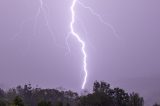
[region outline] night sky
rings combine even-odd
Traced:
[[[76,6],[76,22],[74,26],[76,31],[86,43],[88,76],[87,80],[86,89],[91,90],[93,82],[96,80],[100,81],[100,80],[108,82],[114,87],[120,87],[130,92],[134,91],[145,97],[146,103],[152,103],[158,101],[160,98],[160,87],[159,83],[160,77],[160,23],[160,0],[131,0],[133,1],[125,0],[121,1],[107,0],[81,0],[82,3],[90,7],[103,18],[104,21],[113,26],[116,31],[115,33],[112,28],[104,24],[95,16],[89,11],[78,4]],[[43,0],[43,7],[39,12],[40,6],[40,0],[1,0],[0,3],[0,87],[5,88],[12,87],[20,84],[22,85],[30,82],[33,86],[37,85],[44,88],[51,88],[62,87],[73,90],[78,92],[81,91],[81,86],[84,77],[82,59],[81,46],[74,37],[71,36],[68,40],[68,47],[66,44],[66,37],[70,30],[69,24],[71,20],[71,16],[70,7],[73,0]]]

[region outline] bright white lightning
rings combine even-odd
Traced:
[[[77,0],[73,0],[71,7],[70,8],[72,17],[71,15],[71,19],[70,26],[71,33],[78,41],[81,45],[81,50],[83,54],[83,69],[85,73],[85,75],[83,83],[81,88],[84,89],[86,84],[87,77],[88,73],[87,68],[87,55],[85,49],[86,45],[85,47],[85,43],[75,31],[74,29],[75,17],[75,10],[74,10]]]
[[[70,5],[71,17],[70,28],[70,32],[66,37],[66,44],[68,52],[70,52],[69,44],[68,44],[67,40],[69,39],[70,35],[73,35],[81,45],[81,49],[83,56],[83,69],[85,74],[84,79],[82,85],[82,87],[80,88],[84,89],[86,84],[88,74],[87,65],[87,54],[85,48],[86,50],[86,46],[85,43],[81,38],[78,33],[76,33],[74,28],[75,20],[76,11],[75,10],[76,5],[79,4],[81,7],[86,9],[89,10],[92,15],[96,16],[101,23],[107,26],[113,31],[114,35],[116,35],[116,37],[119,37],[116,31],[112,25],[104,21],[102,17],[91,8],[92,7],[87,6],[78,0],[73,0],[71,6]],[[20,31],[16,33],[16,34],[12,40],[18,36],[21,35],[23,27],[27,22],[35,20],[34,21],[34,36],[36,33],[36,29],[38,18],[41,14],[41,12],[44,18],[45,23],[48,30],[52,36],[54,40],[56,46],[60,47],[61,48],[65,48],[57,44],[56,39],[53,37],[54,33],[49,23],[47,11],[46,13],[46,8],[48,11],[48,9],[47,5],[42,1],[44,0],[38,0],[40,5],[39,6],[37,11],[34,17],[32,17],[26,21],[23,22],[20,27]]]
[[[118,38],[119,38],[119,35],[113,26],[104,20],[101,16],[101,15],[94,11],[91,7],[87,6],[78,0],[77,2],[84,8],[88,10],[89,10],[89,11],[92,15],[96,16],[101,23],[107,26],[112,30],[114,35]]]

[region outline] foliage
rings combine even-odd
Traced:
[[[79,96],[76,92],[69,91],[65,91],[53,89],[46,89],[36,88],[32,88],[31,84],[27,84],[22,87],[23,86],[17,86],[16,88],[12,88],[5,92],[1,89],[0,90],[0,106],[143,106],[144,104],[143,98],[138,95],[138,94],[133,92],[133,93],[130,94],[126,92],[122,89],[117,87],[118,88],[111,88],[109,84],[105,82],[101,81],[102,82],[95,81],[93,85],[93,91],[94,92],[90,93],[85,92],[84,95]],[[154,106],[160,106],[155,104]]]
[[[22,99],[18,96],[16,96],[13,102],[13,105],[16,106],[24,106]]]
[[[51,102],[49,101],[42,101],[38,103],[38,106],[51,106]]]
[[[87,96],[80,97],[80,106],[143,106],[143,98],[139,97],[140,96],[136,93],[133,93],[129,95],[129,94],[124,91],[123,89],[117,88],[110,88],[110,84],[108,84],[104,82],[97,82],[97,80],[94,84],[93,89],[93,93],[91,94],[85,95]]]
[[[139,94],[132,92],[134,93],[130,94],[130,100],[129,105],[132,106],[143,106],[144,105],[144,101],[142,97],[139,97]]]

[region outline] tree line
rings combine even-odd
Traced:
[[[124,90],[120,88],[111,88],[109,84],[105,82],[101,81],[102,82],[95,81],[93,85],[93,89],[92,93],[84,92],[84,94],[83,95],[79,95],[78,93],[71,91],[66,91],[54,89],[48,89],[36,88],[32,88],[31,84],[27,84],[22,87],[23,86],[17,86],[16,88],[12,88],[6,91],[5,91],[2,89],[0,89],[0,106],[144,106],[144,102],[143,97],[140,97],[138,93],[128,93]],[[156,104],[152,105],[155,106],[160,106],[160,105]]]

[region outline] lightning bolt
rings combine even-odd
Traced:
[[[75,17],[75,13],[74,8],[76,4],[77,0],[73,0],[71,7],[70,7],[72,15],[72,19],[70,24],[70,28],[71,30],[69,34],[67,34],[66,40],[66,44],[68,52],[70,52],[70,50],[69,45],[67,40],[69,39],[71,33],[74,37],[76,37],[79,42],[82,46],[81,48],[83,55],[83,67],[85,74],[84,80],[81,88],[84,89],[86,84],[87,76],[88,72],[87,74],[87,55],[85,49],[85,43],[80,37],[74,30]],[[44,8],[47,8],[48,9],[46,5],[44,4],[43,0],[39,0],[39,2],[40,4],[38,9],[36,13],[34,18],[31,18],[26,21],[25,21],[20,25],[20,29],[19,32],[17,32],[12,40],[13,40],[19,36],[22,31],[22,29],[25,23],[29,22],[30,21],[34,20],[34,26],[33,31],[34,29],[33,33],[34,31],[33,35],[36,35],[36,29],[38,17],[39,17],[42,12],[46,25],[46,26],[51,35],[54,35],[54,31],[53,33],[52,29],[49,24],[48,18],[46,13],[46,9]],[[55,37],[54,40],[55,44],[59,47],[63,48],[65,47],[62,47],[58,45],[57,45]],[[30,42],[29,45],[31,45]]]
[[[91,7],[87,6],[78,0],[72,0],[72,2],[70,8],[71,16],[70,27],[70,31],[67,35],[65,39],[66,40],[66,44],[68,52],[70,52],[69,43],[68,45],[68,40],[70,36],[71,35],[76,38],[76,39],[81,45],[81,50],[83,57],[83,70],[85,74],[84,77],[83,82],[81,88],[81,89],[85,89],[86,84],[87,80],[88,73],[87,66],[87,57],[86,46],[85,41],[81,39],[80,35],[76,32],[74,27],[75,23],[75,19],[76,13],[75,8],[78,3],[82,8],[88,9],[87,10],[94,16],[96,16],[99,21],[103,24],[109,27],[117,38],[118,37],[120,36],[118,34],[112,25],[106,22],[105,21],[101,16],[102,15],[100,15],[94,11]],[[47,12],[46,11],[47,9],[48,11],[48,9],[47,5],[42,1],[44,0],[38,0],[40,5],[39,6],[35,15],[35,16],[22,23],[20,26],[20,30],[19,32],[15,34],[14,38],[17,38],[20,34],[21,32],[22,34],[23,25],[28,22],[34,20],[34,35],[36,35],[36,29],[38,17],[39,17],[41,13],[42,13],[42,14],[44,18],[45,23],[48,30],[52,36],[56,46],[57,46],[64,49],[65,48],[61,46],[56,43],[56,39],[54,36],[53,38],[54,32],[49,23],[48,16]]]
[[[86,88],[85,87],[88,74],[87,65],[87,54],[85,48],[85,46],[86,48],[85,43],[81,38],[78,33],[76,33],[74,29],[75,17],[75,11],[74,9],[77,3],[83,7],[84,8],[88,10],[89,10],[89,11],[92,15],[96,16],[101,23],[109,27],[112,31],[114,35],[118,38],[119,38],[119,34],[118,34],[113,26],[104,20],[101,16],[102,15],[100,15],[91,8],[92,7],[87,6],[78,0],[73,0],[72,3],[71,7],[70,8],[72,17],[71,18],[70,27],[71,33],[77,40],[81,45],[81,49],[83,56],[83,69],[85,73],[84,80],[82,84],[82,89]],[[67,38],[68,40],[68,37]]]
[[[88,73],[87,68],[87,54],[85,50],[85,46],[86,48],[85,44],[86,43],[82,40],[78,34],[79,33],[76,33],[74,29],[75,17],[75,10],[74,9],[77,2],[77,0],[73,0],[72,4],[70,8],[71,12],[71,17],[70,28],[71,32],[70,32],[78,41],[81,45],[81,50],[83,54],[83,69],[85,73],[85,75],[83,83],[81,88],[84,89],[86,84],[87,77]]]
[[[84,8],[88,10],[89,10],[90,13],[94,16],[96,16],[99,21],[106,26],[108,26],[112,31],[115,36],[115,37],[120,39],[119,36],[119,35],[113,26],[109,23],[104,20],[101,15],[94,11],[91,7],[87,6],[78,0],[77,1],[78,4],[79,2],[79,6],[80,5]]]
[[[54,33],[55,29],[53,27],[52,29],[49,23],[48,14],[47,15],[48,10],[47,12],[48,8],[47,5],[42,1],[44,0],[36,0],[39,1],[39,6],[36,12],[34,17],[32,17],[21,23],[19,30],[15,35],[14,33],[14,36],[9,40],[14,40],[20,36],[23,30],[23,26],[27,23],[33,21],[33,36],[37,35],[36,34],[36,32],[37,22],[39,17],[42,13],[42,15],[44,18],[45,23],[46,27],[50,34],[52,38],[52,39],[57,47],[64,49],[66,49],[66,48],[62,46],[57,43],[56,38],[54,35],[55,35],[55,31]],[[31,45],[31,40],[33,40],[32,38],[28,43],[28,50]],[[69,51],[68,47],[67,50]]]

